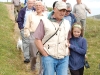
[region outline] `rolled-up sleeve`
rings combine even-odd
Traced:
[[[71,31],[69,29],[67,41],[68,40],[72,37],[71,35]]]
[[[45,34],[44,25],[42,20],[40,20],[40,22],[34,33],[34,37],[39,40],[42,40]]]

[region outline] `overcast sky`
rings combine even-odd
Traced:
[[[86,4],[88,8],[90,8],[91,12],[92,13],[87,15],[89,16],[96,15],[100,14],[100,0],[82,0],[82,3]],[[43,2],[44,2],[46,6],[51,7],[52,7],[53,2],[56,1],[62,1],[60,0],[43,0]],[[68,3],[71,3],[72,7],[76,4],[76,0],[67,0]],[[7,3],[7,0],[1,0],[0,1],[1,3],[2,1],[5,2],[6,1]],[[21,0],[21,2],[24,2],[24,0]],[[8,0],[10,2],[12,0]]]

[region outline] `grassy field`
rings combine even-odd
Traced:
[[[16,48],[16,44],[15,40],[13,36],[14,36],[14,27],[15,23],[9,18],[8,11],[5,5],[3,4],[5,3],[0,3],[0,75],[31,75],[27,67],[28,65],[23,63],[23,59],[21,51],[18,51]]]
[[[2,3],[0,3],[0,75],[31,75],[31,73],[26,69],[26,65],[23,63],[22,54],[20,51],[16,50],[16,43],[13,37],[14,33],[14,23],[9,17],[8,12],[5,5]],[[89,64],[90,62],[90,67],[89,69],[85,69],[85,71],[84,75],[100,75],[100,38],[99,40],[100,36],[100,20],[90,19],[88,17],[87,21],[86,30],[85,38],[87,39],[88,43],[88,53],[87,53]],[[35,74],[34,74],[32,75],[37,75]]]
[[[87,19],[86,31],[86,35],[85,36],[88,42],[88,53],[87,53],[89,64],[90,62],[90,69],[86,69],[85,72],[85,74],[83,75],[100,75],[100,38],[99,40],[100,36],[100,20],[92,19]]]
[[[18,73],[15,71],[17,66],[13,65],[16,63],[17,63],[16,57],[18,56],[18,52],[15,52],[16,47],[15,49],[15,43],[13,37],[13,29],[14,23],[9,19],[8,12],[5,6],[1,3],[0,4],[0,75],[11,75],[12,72],[12,75],[16,75]]]

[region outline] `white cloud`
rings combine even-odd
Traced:
[[[100,1],[96,2],[98,1],[94,1],[92,2],[87,2],[86,5],[87,5],[91,8],[100,8]]]
[[[90,9],[92,12],[91,16],[92,15],[100,14],[100,0],[82,0],[82,3],[86,4],[89,9],[90,7]],[[43,0],[43,2],[44,2],[46,6],[51,7],[52,7],[54,1],[62,1],[60,0]],[[68,3],[71,3],[72,7],[76,4],[76,0],[67,0]],[[0,2],[6,2],[8,1],[6,0],[0,0]],[[24,0],[21,0],[21,2],[24,2]],[[7,0],[10,2],[11,2],[11,0]]]
[[[100,0],[83,0],[82,2],[88,6],[88,7],[93,8],[100,8]],[[49,0],[51,1],[47,0],[43,0],[48,7],[52,7],[53,2],[56,1],[62,1],[60,0]],[[72,7],[73,6],[76,4],[76,0],[67,0],[67,2],[71,3]]]
[[[89,16],[100,14],[100,0],[82,0],[82,3],[86,4],[89,9],[91,10],[91,14],[86,14]],[[42,0],[45,2],[46,6],[51,7],[52,7],[53,2],[56,1],[62,1],[60,0],[49,0],[51,1],[47,0]],[[68,3],[71,3],[72,7],[76,4],[76,0],[67,0]]]

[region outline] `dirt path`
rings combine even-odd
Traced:
[[[20,31],[18,27],[18,25],[15,21],[14,14],[14,6],[11,4],[5,4],[9,12],[9,16],[10,18],[14,23],[14,38],[17,44],[18,39],[20,36]],[[38,69],[40,68],[37,68],[37,70],[33,72],[28,70],[30,69],[30,67],[30,63],[28,64],[24,64],[26,65],[22,64],[27,68],[25,68],[25,72],[20,75],[27,75],[25,74],[30,75],[38,75]],[[23,53],[21,53],[21,59],[24,60],[23,55]],[[39,64],[38,62],[37,66]],[[23,62],[23,61],[22,60],[22,62]]]
[[[17,41],[20,36],[20,33],[18,28],[18,24],[16,23],[15,20],[14,15],[14,6],[11,4],[6,4],[8,11],[9,9],[9,13],[10,19],[14,22],[15,22],[15,23],[14,28],[14,39]]]

